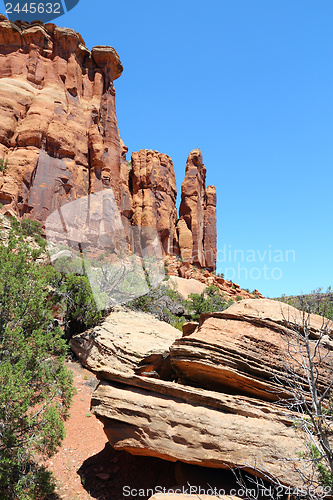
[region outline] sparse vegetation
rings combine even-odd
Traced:
[[[0,158],[0,172],[5,173],[8,167],[8,160],[5,160],[4,156],[3,158]]]
[[[1,498],[8,500],[42,499],[55,488],[51,474],[37,463],[36,454],[50,456],[56,451],[64,437],[64,428],[63,421],[67,418],[73,392],[72,377],[64,364],[67,348],[60,328],[55,324],[51,309],[52,305],[49,299],[49,288],[55,272],[51,267],[36,266],[30,247],[23,242],[12,232],[7,246],[0,244],[0,385],[2,389],[0,393],[0,484]]]
[[[278,300],[286,303],[298,309],[303,310],[307,313],[311,313],[318,314],[329,319],[333,320],[333,292],[330,286],[325,292],[321,287],[317,289],[308,294],[296,296],[283,296],[277,299]]]
[[[223,311],[234,302],[231,300],[226,300],[224,296],[220,293],[219,289],[213,285],[208,286],[201,294],[191,293],[187,300],[183,300],[178,293],[162,284],[157,288],[152,290],[146,295],[131,301],[128,305],[131,309],[135,309],[150,313],[156,316],[160,320],[168,322],[173,326],[181,330],[183,324],[187,321],[197,321],[202,313],[211,312]]]
[[[185,302],[187,310],[189,311],[190,319],[194,320],[198,320],[202,313],[223,311],[230,306],[234,302],[231,300],[227,301],[224,296],[220,292],[218,288],[213,285],[209,285],[201,294],[190,294],[188,300]]]

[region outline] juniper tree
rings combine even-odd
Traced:
[[[50,286],[54,272],[51,267],[42,267],[34,261],[35,255],[24,242],[11,233],[8,245],[0,245],[0,437],[0,491],[3,499],[42,499],[53,487],[51,475],[45,469],[37,464],[36,457],[51,456],[57,449],[64,437],[64,421],[68,415],[68,411],[73,393],[72,376],[64,364],[67,348],[60,329],[55,323],[51,313]]]

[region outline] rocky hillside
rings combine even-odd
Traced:
[[[184,325],[181,339],[178,331],[143,314],[119,312],[111,314],[102,325],[72,338],[71,346],[85,366],[94,371],[101,380],[92,397],[92,411],[104,425],[104,430],[112,446],[118,450],[125,450],[135,455],[144,455],[211,468],[226,469],[236,467],[277,484],[298,487],[303,485],[302,473],[306,473],[309,461],[301,459],[305,449],[305,440],[294,425],[298,414],[287,409],[280,401],[292,396],[286,366],[291,367],[300,385],[306,387],[306,375],[302,370],[302,350],[291,351],[293,334],[303,322],[300,312],[288,305],[266,299],[241,301],[220,313],[202,315],[199,324]],[[318,389],[322,391],[332,379],[332,365],[333,333],[332,324],[326,325],[324,338],[322,317],[310,315],[307,325],[311,333],[310,350],[315,349],[322,361],[317,372]]]
[[[213,271],[216,266],[216,192],[213,186],[206,187],[206,171],[200,150],[196,149],[189,154],[184,181],[182,185],[180,212],[178,216],[175,204],[177,191],[172,160],[166,154],[144,149],[133,153],[130,162],[126,157],[127,149],[120,137],[117,123],[114,81],[121,76],[123,68],[116,50],[108,46],[97,46],[88,51],[80,34],[73,30],[37,21],[30,24],[18,21],[13,24],[0,14],[0,156],[3,166],[0,170],[0,202],[6,210],[10,209],[20,217],[28,217],[44,222],[50,214],[64,205],[77,199],[107,189],[112,191],[123,226],[153,227],[158,233],[165,255],[180,255],[182,260]],[[101,214],[94,214],[96,223],[102,225]]]

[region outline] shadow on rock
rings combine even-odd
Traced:
[[[153,494],[181,488],[185,489],[200,487],[207,491],[211,488],[215,488],[228,494],[232,488],[237,487],[233,473],[228,470],[206,468],[179,462],[170,462],[155,457],[135,456],[123,451],[115,450],[107,443],[102,451],[86,460],[78,471],[83,486],[92,498],[99,500],[148,500]]]

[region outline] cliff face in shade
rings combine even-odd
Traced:
[[[60,28],[50,23],[45,25],[39,21],[30,24],[18,21],[13,24],[0,14],[0,157],[5,159],[7,166],[5,173],[0,173],[0,203],[5,206],[2,211],[11,210],[20,217],[28,217],[44,222],[49,215],[60,207],[79,198],[112,187],[125,232],[129,226],[148,226],[158,230],[164,254],[184,257],[185,261],[215,270],[216,252],[215,188],[205,186],[206,171],[200,150],[191,151],[187,162],[185,179],[182,186],[182,198],[179,222],[177,218],[176,201],[177,191],[173,164],[170,157],[157,151],[141,150],[132,154],[131,163],[126,158],[128,149],[120,138],[117,124],[114,81],[122,74],[122,66],[118,54],[111,46],[97,46],[88,51],[80,34],[71,29]]]
[[[216,191],[214,186],[208,186],[206,191],[206,169],[203,163],[202,155],[200,149],[194,149],[188,156],[186,167],[185,178],[182,184],[181,204],[180,206],[178,227],[181,256],[185,262],[191,262],[200,267],[206,267],[211,269],[215,269],[216,259]]]

